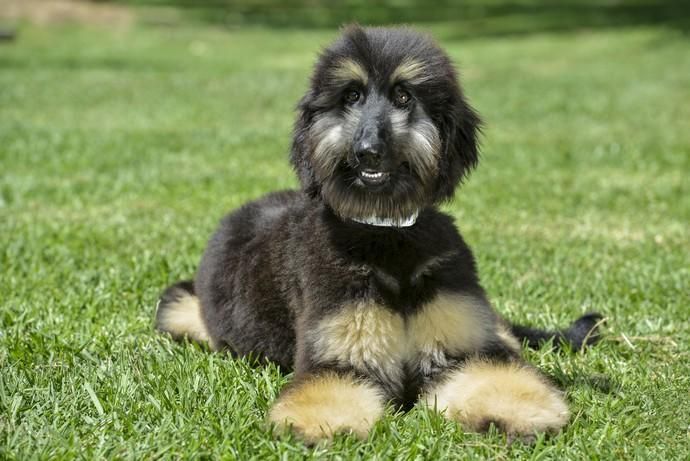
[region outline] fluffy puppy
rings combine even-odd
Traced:
[[[181,282],[164,291],[157,311],[157,329],[210,344],[213,349],[268,359],[295,373],[294,380],[272,406],[267,419],[279,429],[289,429],[310,443],[346,430],[364,437],[389,403],[406,408],[418,402],[432,407],[471,430],[481,431],[493,424],[514,436],[528,437],[539,431],[556,432],[568,421],[568,408],[560,392],[520,357],[520,339],[535,344],[544,339],[561,338],[576,348],[583,344],[598,318],[596,314],[584,317],[562,332],[546,332],[507,324],[493,310],[479,282],[473,256],[450,217],[438,211],[437,204],[452,197],[456,187],[477,162],[479,117],[466,101],[449,58],[430,38],[407,29],[363,28],[353,26],[320,55],[308,90],[299,104],[290,159],[301,181],[302,191],[277,192],[247,204],[226,217],[209,243],[194,282]]]

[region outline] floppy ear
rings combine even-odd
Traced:
[[[297,107],[298,115],[293,130],[293,139],[290,156],[290,161],[294,169],[298,176],[303,191],[313,198],[318,196],[320,192],[320,187],[316,179],[309,157],[309,128],[312,122],[314,114],[311,104],[313,97],[313,93],[310,89],[301,100]]]
[[[471,171],[477,165],[479,158],[479,145],[478,136],[480,132],[481,120],[479,116],[465,100],[463,96],[459,93],[454,110],[449,110],[443,122],[442,128],[445,139],[445,154],[440,166],[438,179],[436,184],[435,199],[440,201],[452,198],[456,187]]]

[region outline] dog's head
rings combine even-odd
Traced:
[[[452,63],[447,56],[429,37],[405,28],[365,28],[350,25],[338,40],[323,52],[314,69],[309,90],[299,104],[291,160],[305,191],[314,197],[321,197],[340,217],[359,220],[373,217],[391,220],[404,220],[425,207],[452,197],[455,187],[478,161],[477,135],[480,119],[463,97]]]

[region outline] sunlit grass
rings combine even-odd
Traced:
[[[336,35],[334,31],[141,27],[113,31],[71,27],[22,28],[16,42],[0,47],[0,458],[154,458],[160,456],[254,459],[333,456],[390,459],[502,458],[577,459],[687,459],[690,374],[690,284],[688,224],[690,220],[690,84],[690,44],[676,32],[650,28],[453,40],[441,29],[442,42],[460,66],[469,98],[486,120],[482,165],[445,209],[454,216],[477,257],[483,282],[497,308],[510,319],[546,326],[562,324],[586,311],[597,310],[608,316],[607,339],[586,354],[555,354],[547,350],[528,352],[529,358],[564,387],[573,412],[571,424],[559,436],[539,439],[535,447],[508,445],[501,434],[468,435],[455,425],[422,410],[385,417],[366,443],[340,436],[332,447],[309,449],[292,439],[272,439],[263,424],[266,408],[287,380],[273,367],[259,368],[155,335],[151,323],[158,293],[168,283],[192,275],[208,237],[223,213],[270,190],[297,186],[286,160],[294,105],[305,89],[308,72],[318,50]]]

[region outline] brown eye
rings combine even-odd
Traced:
[[[349,104],[353,104],[357,102],[360,98],[360,92],[356,90],[348,90],[345,95],[345,102]]]
[[[396,88],[395,95],[395,104],[399,106],[405,106],[409,103],[411,99],[411,95],[406,91],[401,88]]]

